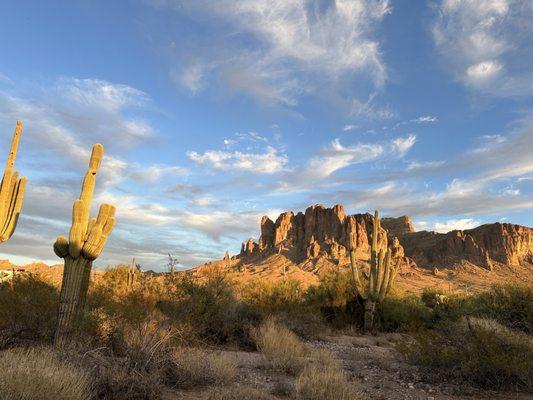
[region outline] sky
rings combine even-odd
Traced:
[[[444,232],[497,221],[533,226],[533,2],[526,0],[439,0],[414,2],[409,0],[206,0],[82,1],[56,2],[3,0],[0,4],[0,160],[6,156],[17,118],[25,124],[16,167],[28,180],[22,214],[13,238],[1,245],[0,256],[21,264],[39,259],[51,264],[60,262],[51,249],[56,236],[69,234],[72,201],[79,195],[92,144],[102,142],[105,151],[93,202],[93,215],[102,201],[117,205],[117,225],[95,266],[105,267],[135,259],[146,269],[164,270],[168,252],[185,268],[222,257],[226,248],[235,255],[242,241],[259,235],[259,220],[264,213],[273,218],[285,210],[302,211],[311,204],[343,204],[349,214],[379,209],[384,216],[410,215],[417,229]]]

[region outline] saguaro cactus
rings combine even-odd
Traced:
[[[13,170],[16,159],[20,137],[22,133],[22,122],[17,120],[17,125],[14,132],[10,150],[6,164],[6,166],[0,186],[0,242],[5,242],[11,237],[16,227],[22,206],[26,181],[25,177],[18,178],[18,172]]]
[[[393,285],[396,276],[398,265],[392,263],[391,253],[390,249],[379,248],[378,243],[378,237],[380,229],[380,223],[377,209],[375,211],[373,222],[372,241],[371,249],[370,270],[367,284],[363,285],[361,281],[358,268],[355,257],[354,227],[350,225],[349,240],[350,261],[353,275],[353,281],[356,292],[363,298],[365,306],[364,325],[364,329],[368,331],[372,330],[374,325],[374,317],[376,308],[376,304],[381,303]]]
[[[135,262],[135,257],[133,257],[130,265],[128,268],[127,281],[127,285],[130,289],[133,288],[134,282],[135,284],[136,272],[137,268]]]
[[[101,204],[97,218],[90,218],[90,213],[96,178],[103,153],[103,146],[96,143],[93,147],[88,169],[83,180],[80,197],[73,203],[72,222],[69,239],[64,236],[59,236],[53,246],[56,255],[64,259],[64,269],[60,297],[59,318],[55,338],[56,345],[61,345],[72,330],[75,321],[85,304],[93,261],[99,256],[115,224],[115,207],[109,204]]]

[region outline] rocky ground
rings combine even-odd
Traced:
[[[395,343],[402,338],[400,334],[382,334],[374,336],[352,334],[346,335],[327,336],[320,340],[307,342],[308,347],[315,349],[325,349],[331,352],[343,367],[355,392],[362,399],[385,400],[457,400],[461,399],[478,400],[484,399],[507,400],[513,399],[520,400],[533,399],[531,395],[524,393],[485,391],[447,381],[431,382],[425,379],[423,372],[418,367],[408,364],[395,348]],[[224,353],[234,359],[238,366],[235,386],[254,387],[279,399],[289,398],[296,378],[267,368],[261,354],[254,352],[224,350]],[[167,393],[166,400],[184,399],[191,400],[207,399],[209,390],[197,390],[199,391],[173,392]]]

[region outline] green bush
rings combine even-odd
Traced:
[[[196,333],[199,338],[216,344],[234,342],[246,348],[254,347],[251,339],[249,329],[251,325],[256,325],[260,320],[260,316],[252,309],[236,299],[234,284],[222,272],[214,271],[199,279],[190,275],[183,275],[174,281],[173,287],[169,289],[169,294],[158,303],[158,308],[168,317],[175,322],[188,324]]]
[[[505,284],[495,285],[488,291],[477,295],[474,301],[475,307],[474,314],[480,316],[491,318],[512,329],[517,329],[529,333],[533,333],[533,284],[529,283],[527,284]]]
[[[422,301],[417,295],[395,295],[386,297],[380,307],[381,313],[381,329],[388,331],[403,332],[418,331],[431,325],[431,311]]]
[[[0,284],[0,346],[4,346],[13,342],[24,340],[41,340],[50,341],[53,337],[56,325],[59,301],[59,294],[56,288],[50,283],[36,275],[31,274],[27,275],[17,275],[12,282],[4,282]]]
[[[472,318],[464,318],[459,322],[443,324],[433,331],[426,331],[415,336],[414,342],[405,342],[399,345],[399,349],[414,363],[430,367],[431,376],[440,378],[444,377],[456,381],[461,381],[485,388],[502,388],[507,387],[529,390],[533,390],[533,343],[531,337],[523,333],[511,330],[492,320]]]

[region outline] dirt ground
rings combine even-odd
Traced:
[[[451,382],[427,382],[418,367],[408,364],[395,348],[395,343],[402,337],[398,334],[382,334],[375,336],[353,334],[355,335],[344,335],[328,336],[318,341],[305,342],[309,347],[315,349],[326,349],[331,352],[343,367],[355,392],[363,399],[382,400],[451,400],[467,399],[472,400],[490,399],[499,400],[520,400],[533,399],[532,395],[524,393],[484,391],[477,389],[458,385]],[[238,367],[234,385],[250,386],[274,395],[274,398],[288,399],[296,378],[267,368],[260,353],[225,350],[224,353],[234,359]],[[168,392],[165,400],[198,400],[206,398],[208,390],[177,392]]]

